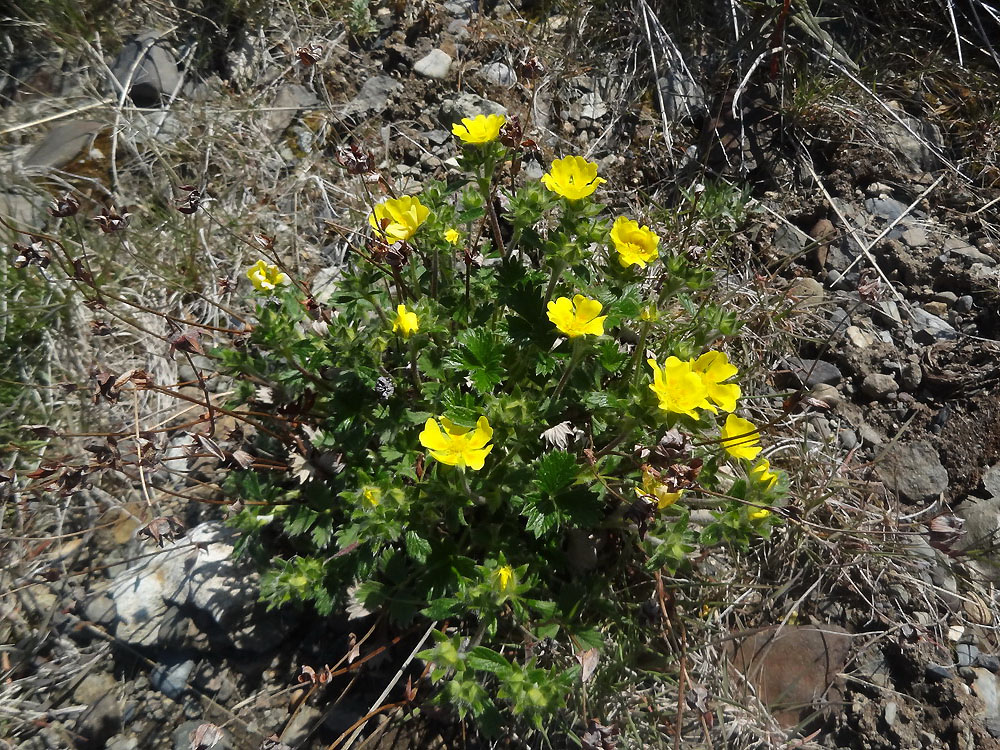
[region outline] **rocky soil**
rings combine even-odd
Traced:
[[[43,210],[58,185],[92,182],[94,200],[132,204],[139,222],[156,218],[138,187],[155,154],[204,137],[205,146],[179,163],[177,178],[205,182],[218,201],[300,236],[299,262],[328,282],[344,247],[325,227],[349,220],[354,190],[333,159],[348,139],[376,149],[381,167],[407,192],[458,167],[450,123],[479,112],[518,115],[541,155],[525,168],[536,177],[551,157],[578,152],[598,160],[620,204],[667,197],[699,180],[725,178],[749,189],[749,213],[733,243],[732,265],[753,267],[758,283],[801,313],[787,326],[789,346],[778,369],[757,374],[763,390],[785,400],[789,431],[819,484],[799,487],[794,508],[807,522],[829,512],[858,520],[855,535],[815,525],[830,557],[813,563],[794,612],[773,610],[733,643],[729,654],[773,713],[774,721],[709,705],[716,732],[735,746],[777,746],[802,717],[811,746],[847,749],[1000,747],[1000,646],[995,583],[1000,577],[995,541],[1000,528],[1000,264],[996,178],[983,160],[994,118],[975,139],[913,87],[925,70],[913,61],[894,70],[894,84],[873,97],[829,67],[834,93],[794,102],[762,68],[742,88],[722,74],[749,60],[677,45],[644,2],[622,9],[539,8],[453,1],[372,7],[363,29],[298,22],[285,7],[272,19],[212,30],[174,7],[160,20],[127,15],[120,49],[11,46],[0,76],[0,215],[11,225],[44,229],[53,220]],[[4,554],[22,556],[2,575],[3,657],[0,722],[8,747],[148,749],[235,748],[326,747],[369,711],[415,642],[412,634],[374,633],[364,611],[323,618],[259,605],[254,570],[231,555],[235,538],[216,506],[176,504],[153,527],[136,488],[89,488],[61,508],[56,539],[52,519],[3,533]],[[388,747],[466,746],[447,717],[432,714],[372,740]],[[199,173],[212,131],[258,147],[241,166],[239,190],[221,187],[234,175]],[[99,344],[82,343],[81,360],[112,355]],[[347,677],[327,685],[315,675],[348,666]],[[298,180],[296,189],[273,195],[278,175]],[[22,500],[5,484],[5,518]],[[113,151],[130,167],[117,176],[109,168]],[[305,196],[315,211],[287,219]],[[808,37],[788,42],[807,57]],[[170,21],[172,31],[156,31],[150,20]],[[705,742],[698,726],[684,746]],[[167,178],[151,180],[169,195]]]

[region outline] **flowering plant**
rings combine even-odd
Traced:
[[[596,164],[574,154],[557,160],[540,180],[529,180],[520,168],[525,149],[516,121],[478,115],[453,127],[466,180],[425,183],[420,196],[392,197],[368,207],[368,237],[358,241],[331,298],[319,302],[299,287],[278,289],[280,279],[267,269],[251,271],[251,281],[265,280],[281,295],[257,306],[255,326],[242,340],[219,354],[238,385],[228,412],[253,414],[257,444],[272,470],[233,470],[228,485],[245,503],[233,521],[245,531],[243,548],[271,561],[262,581],[272,605],[308,600],[322,613],[353,603],[404,627],[416,621],[437,624],[425,651],[432,697],[497,728],[502,711],[537,728],[557,716],[572,724],[572,713],[562,713],[584,676],[578,654],[608,647],[636,649],[635,616],[658,574],[698,576],[695,549],[724,545],[744,546],[770,534],[786,484],[761,455],[766,441],[744,414],[741,366],[728,358],[740,326],[735,314],[713,299],[712,270],[691,260],[680,246],[662,247],[655,231],[621,216],[612,223],[593,195],[603,182]],[[713,521],[690,523],[691,502],[713,503]],[[531,651],[544,639],[557,644],[555,655],[542,663]],[[618,265],[592,251],[611,244],[618,250]]]

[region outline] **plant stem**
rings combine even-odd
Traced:
[[[651,323],[647,321],[643,325],[635,351],[629,362],[628,368],[623,376],[623,380],[628,382],[633,374],[640,371],[637,367],[641,358],[644,356],[645,344],[651,327]]]
[[[560,258],[553,261],[551,277],[543,301],[543,306],[547,305],[553,294],[556,286],[566,266],[566,261]]]
[[[584,337],[580,336],[573,341],[573,350],[570,361],[560,380],[557,385],[553,394],[542,411],[544,414],[557,401],[569,379],[570,376],[582,358],[584,350]]]
[[[421,386],[421,382],[417,366],[416,343],[411,339],[409,342],[410,366],[411,375],[414,385],[419,392]]]

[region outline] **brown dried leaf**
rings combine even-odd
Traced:
[[[194,329],[189,329],[170,340],[169,353],[171,355],[176,351],[204,355],[205,353],[200,341],[200,336],[198,331]]]
[[[45,438],[58,437],[59,433],[45,425],[21,425],[21,429],[31,431],[34,436],[40,438]]]
[[[581,676],[581,682],[586,683],[590,680],[600,661],[600,653],[597,648],[592,648],[585,651],[577,652],[575,657],[582,667]]]

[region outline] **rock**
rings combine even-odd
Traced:
[[[901,239],[904,244],[913,249],[925,247],[930,244],[926,231],[922,228],[910,226],[902,232]]]
[[[943,248],[946,254],[959,259],[968,267],[976,263],[980,263],[989,268],[997,265],[997,261],[991,256],[984,253],[964,240],[956,237],[947,237],[944,242]]]
[[[933,301],[922,304],[922,309],[934,316],[941,317],[948,314],[948,306],[946,303],[938,301]]]
[[[732,654],[732,663],[755,689],[757,695],[774,713],[777,720],[784,726],[792,726],[814,711],[813,704],[823,699],[831,705],[837,706],[841,693],[839,674],[844,670],[850,649],[851,637],[844,629],[834,625],[812,626],[813,625],[776,627],[752,634],[739,642]]]
[[[972,666],[974,662],[979,655],[980,651],[974,644],[961,642],[956,645],[956,656],[957,662],[960,667]]]
[[[277,646],[291,623],[284,622],[277,612],[265,613],[265,606],[258,601],[258,576],[247,561],[232,559],[233,546],[238,532],[217,522],[209,522],[191,529],[185,537],[166,545],[160,553],[147,557],[114,578],[103,596],[88,603],[84,611],[86,616],[100,615],[116,637],[134,646],[161,646],[184,645],[188,630],[188,613],[210,639],[227,646],[257,652],[267,651]],[[112,611],[100,611],[110,604]]]
[[[789,285],[788,294],[793,297],[799,298],[804,306],[815,306],[823,302],[825,295],[825,291],[823,285],[818,281],[810,277],[801,277],[796,279]]]
[[[923,372],[921,366],[915,362],[908,362],[902,369],[900,376],[901,383],[904,388],[909,391],[914,391],[919,387],[922,381]]]
[[[864,395],[875,400],[883,400],[891,394],[898,391],[899,387],[895,379],[890,375],[878,373],[869,373],[864,379],[861,385],[861,390]]]
[[[110,85],[114,94],[118,95],[122,87],[128,86],[128,94],[134,104],[139,107],[156,107],[174,93],[181,80],[174,55],[160,38],[161,32],[147,31],[141,33],[126,43],[110,67],[114,82]]]
[[[575,98],[569,109],[569,117],[585,127],[603,118],[608,113],[608,108],[601,95],[596,91],[588,91]]]
[[[501,62],[493,62],[482,66],[478,73],[481,78],[490,84],[510,88],[517,84],[517,76],[514,70],[507,65]]]
[[[92,120],[71,120],[52,127],[42,140],[31,149],[25,157],[23,162],[25,166],[60,168],[72,162],[82,153],[88,151],[95,137],[106,126],[103,122]]]
[[[93,672],[85,676],[73,692],[73,702],[80,704],[93,704],[105,695],[113,693],[118,688],[118,683],[112,675],[106,672]]]
[[[902,325],[902,320],[898,306],[893,300],[882,300],[873,305],[872,310],[874,319],[887,328],[894,329]]]
[[[855,449],[859,444],[859,438],[853,429],[847,428],[843,428],[838,431],[838,442],[843,449],[849,451]]]
[[[972,296],[967,294],[958,298],[955,303],[955,309],[960,312],[971,312],[974,306],[974,300]]]
[[[108,740],[105,750],[138,750],[139,744],[138,738],[133,735],[125,735],[124,734],[114,736]]]
[[[301,108],[312,107],[318,104],[319,100],[313,92],[300,84],[285,84],[278,90],[270,104],[270,111],[266,115],[263,122],[264,129],[273,136],[281,133],[292,123]]]
[[[1000,462],[987,469],[982,476],[982,483],[987,493],[992,497],[1000,498]]]
[[[385,75],[375,75],[365,81],[355,98],[346,104],[343,112],[345,116],[353,115],[378,114],[386,109],[390,95],[402,87],[400,81]]]
[[[782,223],[775,230],[772,241],[774,247],[778,252],[787,257],[799,257],[804,253],[806,245],[811,242],[811,238],[806,234],[792,225],[787,223]]]
[[[324,717],[324,713],[317,708],[307,705],[302,705],[298,709],[285,728],[281,735],[280,740],[289,747],[301,747],[315,728],[319,726]]]
[[[953,340],[958,338],[958,333],[951,325],[941,318],[917,307],[912,307],[910,311],[910,325],[913,332],[914,340],[924,344],[928,344],[943,340]]]
[[[897,105],[895,116],[885,124],[884,136],[891,151],[901,154],[909,163],[910,167],[924,171],[931,171],[940,167],[940,159],[934,152],[934,148],[939,152],[943,151],[944,143],[940,130],[935,124],[906,115]]]
[[[194,736],[201,726],[207,723],[203,720],[189,720],[177,726],[173,733],[173,750],[192,750]],[[221,732],[221,737],[210,747],[204,750],[230,750],[233,746],[232,739],[227,731],[223,729]],[[214,731],[212,734],[217,735]]]
[[[883,717],[886,724],[890,728],[894,725],[898,711],[898,704],[892,701],[888,701],[883,708]]]
[[[995,674],[1000,672],[1000,659],[996,655],[979,653],[975,655],[973,666],[984,668]]]
[[[903,445],[896,444],[889,448],[884,456],[880,473],[887,486],[914,502],[923,502],[935,499],[948,488],[949,481],[947,472],[944,468],[934,447],[928,441],[916,441]]]
[[[74,746],[79,750],[104,750],[107,740],[121,729],[122,721],[122,707],[117,697],[111,693],[106,693],[95,701],[78,717],[74,727],[74,732],[78,738]]]
[[[982,715],[984,719],[1000,720],[1000,678],[986,669],[977,667],[972,669],[975,676],[971,686],[973,693],[983,701],[985,707]]]
[[[820,384],[837,385],[842,379],[842,374],[838,368],[831,363],[822,360],[808,359],[797,357],[787,357],[785,362],[792,374],[798,382],[810,388]]]
[[[443,4],[445,11],[450,15],[456,18],[466,19],[470,18],[475,11],[478,5],[476,0],[449,0]]]
[[[873,344],[872,338],[857,326],[852,325],[845,328],[845,335],[850,344],[856,348],[861,349],[865,349],[869,347]]]
[[[194,659],[165,659],[161,663],[156,665],[150,673],[149,678],[151,686],[174,701],[188,689],[188,680],[195,665]]]
[[[507,115],[507,109],[501,105],[474,94],[468,93],[464,93],[444,99],[440,104],[439,117],[442,124],[450,131],[451,126],[467,117],[473,117],[479,114],[490,115],[490,114]]]
[[[685,71],[670,67],[666,72],[665,76],[657,79],[657,85],[662,102],[663,112],[668,122],[675,123],[696,121],[704,117],[708,111],[703,90],[690,74]]]
[[[924,670],[924,674],[926,681],[931,683],[945,681],[951,679],[954,675],[948,667],[941,665],[930,663],[925,666]]]
[[[833,407],[844,401],[842,396],[835,386],[823,383],[820,383],[813,387],[810,392],[811,397],[822,401]]]
[[[905,213],[907,206],[899,201],[885,195],[881,195],[873,198],[869,198],[864,201],[864,207],[870,213],[889,222],[894,221]]]
[[[434,49],[414,64],[414,71],[419,75],[434,79],[443,79],[447,77],[452,63],[452,57],[440,49]]]

